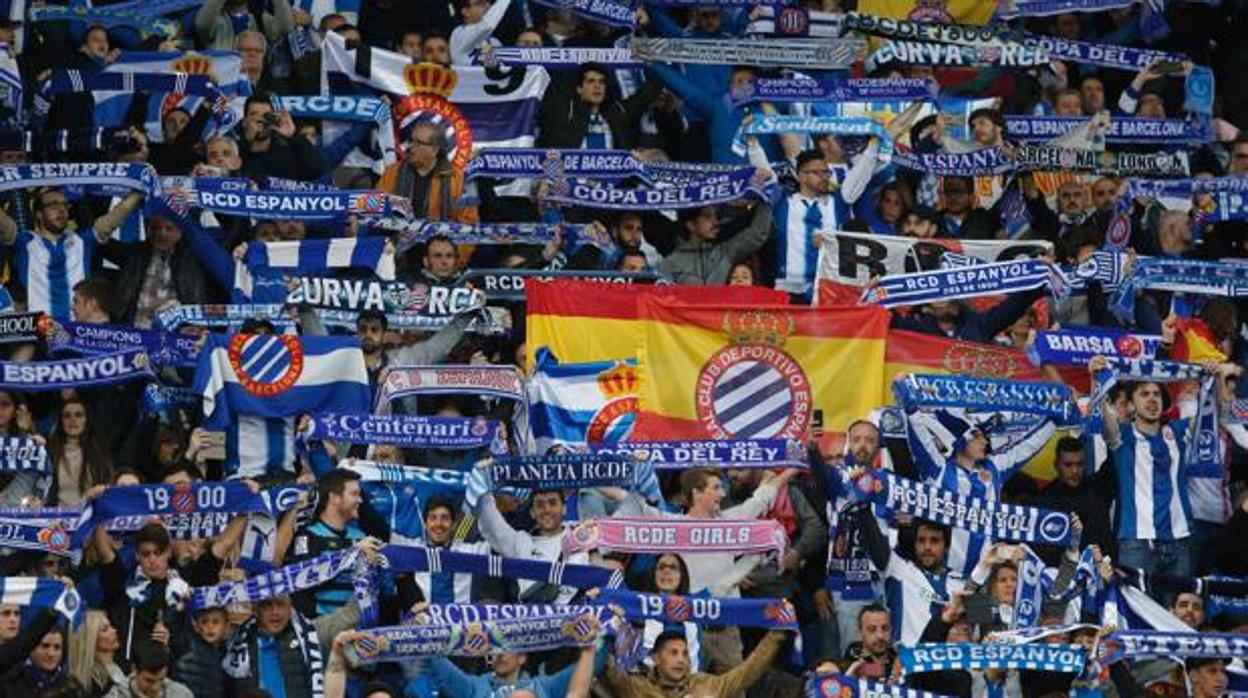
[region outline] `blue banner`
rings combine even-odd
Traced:
[[[685,469],[698,467],[727,468],[731,469],[756,467],[771,468],[792,467],[807,468],[807,451],[799,441],[779,439],[757,439],[753,440],[682,441],[595,443],[588,445],[591,453],[628,455],[638,460],[651,463],[655,469]]]
[[[355,444],[391,444],[404,448],[465,450],[482,448],[505,449],[505,445],[500,443],[499,422],[482,418],[432,417],[405,415],[382,416],[365,413],[323,413],[313,415],[308,424],[307,431],[300,433],[303,439],[331,440]]]
[[[20,362],[0,361],[0,389],[21,392],[45,392],[112,384],[153,378],[149,357],[143,350],[131,350],[89,357],[50,361]]]

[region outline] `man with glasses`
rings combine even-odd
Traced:
[[[439,125],[424,120],[412,127],[406,161],[391,164],[381,176],[376,189],[410,198],[414,216],[428,220],[448,220],[465,223],[478,222],[477,207],[473,206],[456,207],[455,202],[463,196],[464,181],[462,172],[453,167],[448,160],[449,147],[445,133]]]
[[[849,207],[860,197],[874,170],[876,141],[872,138],[872,143],[853,165],[840,188],[834,192],[831,183],[831,173],[825,156],[817,150],[809,150],[797,155],[796,167],[798,190],[782,199],[776,208],[776,289],[790,293],[803,303],[809,302],[815,274],[818,246],[815,236],[822,231],[842,229],[851,216]]]
[[[33,230],[20,230],[12,217],[0,210],[0,243],[14,247],[17,273],[16,282],[9,289],[24,292],[28,310],[46,312],[62,323],[71,319],[73,287],[89,275],[98,245],[102,245],[142,201],[142,194],[135,192],[126,196],[110,210],[96,219],[88,235],[70,229],[70,214],[69,203],[63,191],[56,188],[46,188],[38,191],[33,198]]]

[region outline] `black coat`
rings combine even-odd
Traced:
[[[573,90],[553,90],[548,92],[541,104],[538,116],[540,131],[537,141],[538,147],[561,148],[580,148],[588,130],[590,115],[590,109]],[[609,91],[598,111],[611,129],[613,149],[628,149],[634,147],[638,139],[638,122],[650,104],[659,94],[661,87],[657,80],[648,80],[643,88],[624,101],[612,97]]]
[[[140,292],[153,252],[150,242],[127,243],[111,240],[102,247],[103,257],[121,268],[114,287],[113,304],[109,309],[111,320],[121,324],[133,324]],[[213,290],[204,269],[195,256],[188,241],[184,239],[177,244],[171,257],[172,279],[177,299],[181,304],[196,304],[209,302]]]

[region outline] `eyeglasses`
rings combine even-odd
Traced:
[[[437,141],[428,141],[421,139],[417,138],[413,138],[413,142],[415,145],[429,147],[435,147],[435,149],[439,145]]]
[[[661,562],[656,564],[656,571],[680,571],[680,567],[678,563],[670,562]]]

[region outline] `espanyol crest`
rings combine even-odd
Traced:
[[[233,337],[228,348],[228,359],[240,385],[249,393],[256,396],[269,397],[278,395],[289,389],[300,378],[304,365],[304,354],[302,346],[297,337],[286,335],[268,335],[238,334]]]
[[[665,601],[665,605],[664,612],[667,619],[672,622],[684,622],[690,619],[692,612],[692,607],[690,602],[686,597],[679,595],[670,595]]]
[[[698,418],[708,436],[718,439],[763,439],[774,438],[805,439],[814,401],[810,382],[800,364],[782,348],[794,329],[793,319],[786,314],[761,311],[733,312],[723,315],[723,328],[732,343],[713,354],[701,368],[696,382],[695,405]]]
[[[195,496],[191,489],[191,483],[180,483],[175,486],[171,499],[173,509],[179,513],[186,514],[194,510],[195,506]]]

